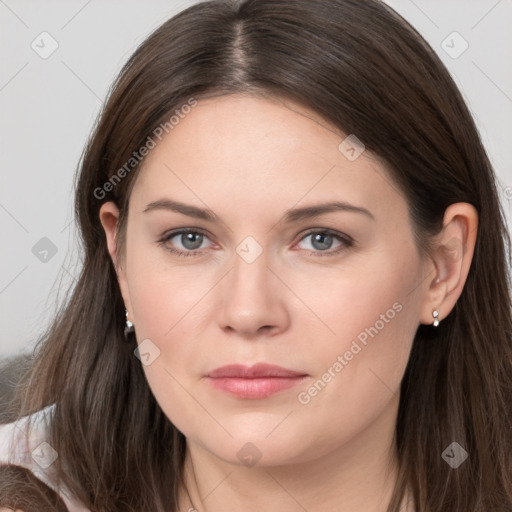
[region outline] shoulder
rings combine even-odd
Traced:
[[[70,512],[89,512],[85,508],[71,498],[69,493],[57,482],[52,470],[52,465],[58,457],[58,453],[48,441],[48,432],[55,405],[51,405],[35,413],[21,418],[11,423],[0,425],[0,467],[3,466],[3,472],[7,472],[6,467],[16,467],[28,470],[29,480],[34,478],[55,492],[65,503]]]
[[[21,418],[11,423],[0,425],[0,463],[5,464],[14,464],[26,467],[31,470],[47,469],[55,459],[52,460],[52,454],[50,450],[50,445],[46,442],[48,429],[50,424],[54,405],[51,405],[33,414]]]
[[[11,423],[0,425],[0,463],[5,464],[14,464],[26,467],[31,470],[45,469],[43,466],[49,467],[52,461],[46,460],[42,461],[39,453],[36,449],[44,448],[52,413],[54,406],[52,405],[31,415],[23,417]]]

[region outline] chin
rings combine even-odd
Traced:
[[[234,438],[223,437],[221,443],[218,437],[214,437],[207,439],[189,439],[194,443],[198,444],[217,458],[229,464],[249,467],[273,467],[304,463],[312,460],[319,456],[319,450],[323,451],[316,443],[304,444],[306,435],[290,436],[288,430],[283,431],[283,435],[279,436],[275,433],[267,434],[273,430],[269,429],[264,432],[255,433],[252,429],[245,434],[238,429]],[[327,454],[332,447],[324,449]]]

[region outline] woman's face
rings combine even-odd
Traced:
[[[131,194],[120,285],[135,329],[146,376],[154,396],[169,419],[196,446],[230,463],[264,466],[308,461],[353,443],[389,435],[395,424],[400,384],[420,317],[429,268],[415,245],[406,200],[381,163],[353,139],[333,128],[313,113],[296,104],[240,95],[201,100],[149,153]],[[250,366],[263,364],[282,367],[281,374],[260,366],[255,374],[216,369],[232,365]]]

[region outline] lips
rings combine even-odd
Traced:
[[[262,363],[258,363],[250,367],[239,365],[229,365],[218,368],[209,373],[207,377],[214,378],[246,378],[244,379],[272,377],[279,378],[285,378],[302,377],[306,375],[305,373],[298,372],[284,368],[279,366]]]
[[[262,399],[279,392],[292,387],[298,384],[308,377],[307,374],[295,371],[278,366],[263,363],[259,363],[250,367],[239,365],[230,365],[221,367],[212,371],[207,375],[207,379],[214,388],[241,399]]]

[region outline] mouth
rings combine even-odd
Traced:
[[[244,399],[262,399],[295,386],[304,381],[308,376],[307,374],[284,368],[279,366],[262,363],[258,363],[250,367],[239,365],[231,365],[220,367],[208,373],[207,379],[214,388],[236,397]]]

